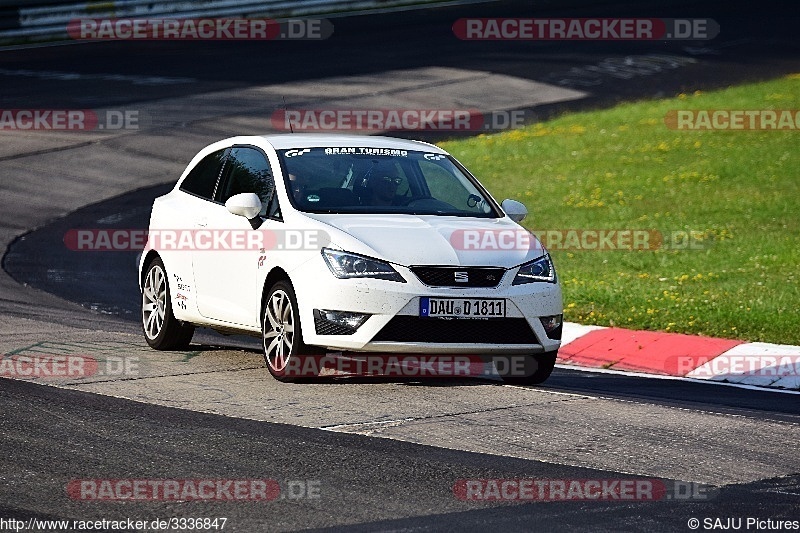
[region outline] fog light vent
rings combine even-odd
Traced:
[[[563,315],[559,314],[559,315],[540,317],[540,320],[544,329],[549,339],[554,340],[560,340],[562,336],[563,322]]]
[[[359,313],[343,311],[314,309],[313,313],[314,317],[316,333],[320,335],[349,335],[354,334],[370,315]]]

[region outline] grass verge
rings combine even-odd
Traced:
[[[551,250],[564,291],[566,320],[582,323],[800,345],[800,130],[768,131],[687,131],[667,128],[665,118],[669,111],[690,109],[705,110],[800,109],[800,73],[776,80],[661,100],[631,103],[604,110],[571,114],[517,130],[440,144],[465,164],[498,199],[511,198],[524,202],[531,213],[523,224],[548,241],[546,230],[577,230],[651,230],[662,236],[664,245],[645,250],[587,250],[566,241]]]

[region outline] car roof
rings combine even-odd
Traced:
[[[259,137],[278,150],[294,148],[329,147],[364,147],[430,151],[442,153],[446,153],[434,145],[425,142],[382,136],[327,134],[292,133],[288,134],[264,135]]]

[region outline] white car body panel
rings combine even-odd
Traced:
[[[431,215],[348,215],[308,214],[308,216],[340,230],[355,239],[352,246],[366,245],[365,251],[351,250],[342,242],[343,249],[383,259],[391,263],[405,266],[416,265],[441,265],[499,266],[509,268],[541,256],[541,245],[536,241],[530,246],[531,250],[505,250],[501,253],[484,250],[461,250],[454,247],[451,238],[453,232],[459,230],[500,231],[515,231],[523,229],[509,218],[495,219],[476,219]]]

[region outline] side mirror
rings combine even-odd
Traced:
[[[254,193],[240,193],[229,198],[225,203],[225,205],[229,212],[235,215],[242,216],[250,220],[251,220],[257,217],[262,208],[262,204],[260,198]]]
[[[501,207],[508,216],[515,222],[520,222],[528,215],[528,211],[524,204],[511,199],[506,199],[501,203]]]

